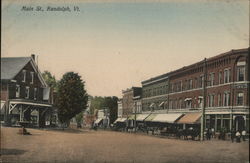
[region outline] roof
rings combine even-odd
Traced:
[[[1,58],[1,79],[8,80],[13,79],[19,72],[31,59],[30,57],[17,57],[13,58]]]
[[[182,118],[179,119],[177,123],[184,124],[192,124],[199,123],[199,121],[201,117],[201,113],[189,113],[185,114]]]
[[[14,78],[26,65],[30,62],[35,71],[38,75],[38,77],[41,82],[43,86],[43,87],[47,87],[47,84],[43,78],[41,73],[36,65],[35,61],[31,58],[33,57],[3,57],[5,58],[1,58],[1,80],[10,80]]]

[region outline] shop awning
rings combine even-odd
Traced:
[[[154,122],[158,122],[169,123],[173,123],[180,118],[183,114],[179,113],[175,113],[177,114],[156,114],[156,116],[150,121]]]
[[[157,115],[158,114],[151,114],[143,121],[152,121]]]
[[[160,103],[159,106],[159,107],[163,106],[165,102],[164,101]]]
[[[128,119],[126,118],[117,118],[114,123],[120,122],[124,122]]]
[[[99,124],[103,119],[104,118],[99,118],[95,120],[95,124]]]
[[[143,121],[151,114],[138,114],[136,117],[136,121]]]
[[[128,120],[134,120],[135,119],[135,115],[129,115],[128,118]]]
[[[177,123],[182,124],[196,124],[200,123],[201,113],[188,113],[186,114],[182,117],[179,119]]]
[[[155,103],[151,103],[150,107],[156,106],[155,105]]]
[[[192,100],[192,98],[187,98],[183,101],[188,101]]]

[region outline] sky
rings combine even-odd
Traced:
[[[111,0],[107,1],[83,1],[73,0],[69,1],[41,0],[32,1],[30,0],[12,1],[2,0],[2,28],[1,57],[12,57],[29,56],[32,54],[37,54],[40,71],[49,70],[59,81],[64,73],[71,71],[77,72],[86,83],[86,88],[89,95],[96,96],[122,96],[122,91],[133,86],[141,86],[141,82],[148,79],[199,61],[231,50],[249,47],[249,0],[199,0],[195,1],[179,0],[157,0],[159,1],[145,0],[124,1],[116,2]],[[69,7],[72,12],[64,11],[47,11],[47,7]],[[24,7],[33,7],[35,10],[37,6],[41,6],[44,11],[25,11],[21,9]],[[78,7],[80,11],[74,11],[74,6]]]

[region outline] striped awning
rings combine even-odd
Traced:
[[[151,114],[148,118],[147,117],[145,121],[157,122],[168,123],[174,123],[184,114],[178,113],[174,113],[176,114]]]
[[[97,124],[99,124],[103,119],[104,118],[99,118],[97,119],[96,119],[94,123]]]
[[[151,114],[138,114],[136,117],[136,121],[143,121]]]
[[[114,123],[120,122],[124,122],[128,119],[126,118],[117,118]]]
[[[188,113],[186,114],[182,117],[179,119],[177,123],[182,124],[196,124],[200,123],[201,113]]]

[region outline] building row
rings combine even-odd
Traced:
[[[118,117],[128,119],[132,116],[137,115],[150,115],[155,117],[169,114],[176,114],[187,115],[182,118],[189,116],[190,113],[190,123],[192,123],[192,114],[202,113],[202,109],[204,106],[205,116],[205,127],[209,128],[213,128],[217,131],[223,129],[230,130],[233,128],[240,130],[246,129],[249,132],[249,71],[249,48],[232,50],[210,58],[206,58],[203,60],[181,68],[149,79],[141,82],[142,87],[133,87],[122,91],[123,96],[118,102]]]

